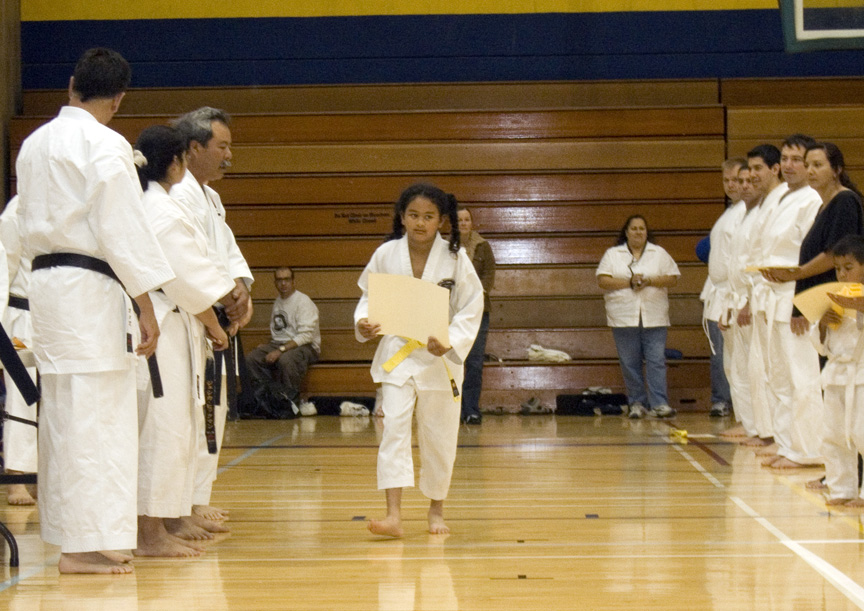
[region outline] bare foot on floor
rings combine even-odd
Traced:
[[[165,537],[156,539],[148,537],[146,541],[139,534],[139,543],[137,548],[132,552],[137,556],[166,557],[196,557],[202,554],[201,550],[185,544],[182,540],[165,533]]]
[[[403,531],[401,523],[401,519],[394,516],[389,516],[382,520],[369,520],[367,527],[370,532],[377,535],[388,536],[398,538],[403,537]]]
[[[450,530],[444,521],[443,512],[430,508],[428,515],[428,526],[429,524],[428,532],[431,534],[449,534]]]
[[[223,509],[214,507],[207,505],[193,505],[192,510],[193,515],[196,515],[210,521],[220,521],[229,519],[230,511]]]
[[[215,535],[209,531],[197,525],[187,516],[182,518],[167,518],[163,520],[166,530],[171,534],[181,539],[193,541],[200,541],[213,539]]]
[[[727,439],[736,439],[745,438],[749,437],[749,436],[743,426],[739,425],[723,431],[719,433],[719,437]]]
[[[807,465],[801,464],[784,457],[780,457],[769,465],[772,469],[787,470],[798,469],[807,467]]]
[[[850,498],[837,498],[835,499],[827,499],[825,505],[830,506],[846,505],[854,500]]]
[[[106,556],[106,552],[87,552],[83,553],[61,553],[58,567],[60,574],[128,574],[133,572],[134,568],[130,563],[119,563],[111,560]]]
[[[778,445],[774,443],[759,448],[755,450],[755,455],[760,456],[776,456],[779,449]]]
[[[774,463],[779,461],[782,458],[774,454],[774,456],[770,456],[762,460],[760,464],[764,467],[770,467],[774,465]]]
[[[231,530],[221,521],[210,520],[193,512],[190,516],[186,517],[191,520],[193,524],[202,528],[211,533],[217,534],[220,533],[227,533]]]
[[[859,498],[855,499],[851,499],[843,505],[848,508],[857,509],[864,508],[864,499]]]
[[[805,488],[811,490],[826,490],[828,487],[825,482],[824,477],[808,481],[805,485]]]
[[[112,550],[106,550],[98,552],[102,555],[109,560],[113,562],[120,563],[127,563],[131,562],[135,557],[131,554],[125,553],[120,551]]]
[[[749,437],[740,444],[747,447],[757,447],[768,446],[772,444],[772,442],[762,438],[758,437]]]
[[[166,529],[162,518],[143,515],[138,517],[138,525],[137,548],[132,552],[137,556],[174,557],[193,557],[200,556],[203,550],[199,547],[188,543],[178,537],[169,534]]]
[[[11,484],[7,486],[7,502],[9,505],[24,506],[31,506],[36,504],[36,501],[30,493],[25,484]]]

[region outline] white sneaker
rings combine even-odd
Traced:
[[[676,410],[667,405],[661,405],[656,407],[651,410],[651,415],[658,418],[669,418],[673,417],[677,414]]]
[[[340,405],[340,416],[345,417],[368,417],[370,414],[369,409],[360,404],[348,401],[343,401]]]
[[[647,415],[647,411],[643,405],[643,404],[639,402],[635,402],[629,406],[628,413],[628,418],[633,419],[642,419]]]
[[[315,406],[312,402],[306,401],[302,401],[299,406],[300,414],[303,416],[314,416],[317,414],[317,410]]]

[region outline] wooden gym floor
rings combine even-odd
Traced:
[[[822,472],[812,469],[788,475],[761,468],[752,452],[713,437],[727,422],[712,420],[704,414],[684,414],[674,423],[689,434],[686,446],[665,421],[563,416],[487,416],[481,427],[463,427],[452,488],[446,507],[451,536],[432,536],[425,532],[426,502],[416,489],[406,490],[404,501],[405,538],[385,541],[366,532],[364,519],[383,515],[384,495],[375,489],[376,443],[380,422],[374,419],[319,417],[290,421],[245,421],[228,425],[214,504],[231,510],[231,534],[209,545],[206,555],[192,560],[135,559],[135,573],[128,576],[59,576],[56,567],[59,549],[40,542],[36,509],[8,507],[0,494],[0,516],[18,536],[22,560],[19,570],[2,569],[0,609],[19,610],[315,610],[504,610],[537,611],[614,609],[829,610],[864,608],[864,529],[859,513],[828,512],[820,496],[804,489],[804,483]]]

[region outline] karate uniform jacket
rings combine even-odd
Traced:
[[[471,349],[480,326],[483,310],[483,289],[475,270],[463,248],[455,256],[449,251],[447,242],[439,235],[434,242],[423,272],[422,280],[441,285],[445,280],[455,280],[450,296],[449,324],[449,337],[451,348],[444,356],[457,387],[462,385],[464,361]],[[388,383],[400,386],[413,377],[419,390],[450,390],[449,377],[442,358],[432,355],[424,346],[415,350],[389,373],[384,371],[383,366],[406,342],[402,337],[386,335],[381,338],[371,366],[372,379],[377,383]],[[357,321],[368,317],[368,276],[371,272],[413,276],[407,238],[391,240],[378,247],[361,275],[358,284],[363,293],[354,313],[356,338],[362,342],[368,341],[356,330]]]
[[[142,192],[133,161],[131,146],[120,134],[101,124],[88,111],[66,105],[55,119],[35,131],[24,141],[17,162],[20,228],[25,257],[31,261],[36,255],[63,252],[87,255],[108,262],[130,296],[137,296],[160,287],[174,277],[141,207]],[[127,332],[137,341],[138,326],[123,287],[114,280],[98,272],[72,267],[57,267],[32,273],[29,294],[34,336],[34,351],[41,372],[66,374],[127,369],[136,356],[127,348]]]

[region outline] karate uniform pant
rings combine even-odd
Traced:
[[[42,537],[46,542],[60,546],[63,553],[134,549],[137,544],[136,484],[137,480],[138,437],[135,366],[124,370],[74,374],[43,374],[39,429],[39,508]]]
[[[856,385],[852,409],[850,431],[851,444],[847,445],[845,415],[845,386],[829,385],[824,389],[824,415],[822,433],[822,452],[825,461],[826,481],[829,491],[829,499],[857,499],[860,494],[858,483],[858,454],[864,447],[864,385]]]
[[[384,429],[379,448],[377,466],[378,488],[382,490],[414,486],[414,472],[412,452],[412,422],[416,404],[418,443],[421,463],[419,490],[427,497],[433,500],[444,500],[448,494],[456,453],[461,407],[449,390],[428,390],[418,391],[413,379],[409,379],[402,387],[386,383],[382,384],[384,421]]]
[[[769,327],[764,313],[755,313],[752,315],[750,348],[748,353],[747,372],[749,380],[751,404],[753,409],[754,421],[758,436],[762,438],[774,437],[773,403],[769,391],[770,381],[768,371]]]
[[[788,322],[775,321],[771,328],[771,335],[767,364],[769,395],[773,403],[773,420],[774,438],[779,447],[778,455],[802,464],[821,464],[821,422],[824,416],[818,355],[807,334],[800,336],[794,334]]]
[[[160,326],[161,333],[156,351],[164,393],[162,398],[154,398],[150,384],[138,393],[139,443],[138,499],[138,514],[154,517],[173,518],[190,515],[196,470],[198,434],[192,385],[192,368],[187,328],[180,313],[169,312]]]
[[[4,463],[6,471],[16,471],[26,473],[34,473],[38,471],[37,428],[31,425],[6,419],[3,423],[3,435]],[[37,403],[28,406],[9,375],[4,370],[4,380],[7,393],[5,407],[7,414],[36,422],[37,418]],[[35,384],[37,373],[36,368],[26,368]]]
[[[194,480],[194,488],[192,501],[193,505],[209,505],[212,492],[212,486],[217,477],[219,456],[221,450],[228,410],[227,401],[227,377],[223,374],[221,382],[221,390],[218,404],[214,405],[214,413],[217,449],[216,454],[210,454],[205,436],[205,420],[203,408],[195,409],[195,413],[197,436],[197,457]]]
[[[753,326],[749,325],[743,328],[734,323],[730,328],[723,332],[723,359],[724,367],[729,384],[731,397],[735,416],[749,436],[756,436],[758,432],[756,426],[752,403],[748,365],[749,359],[750,344]]]

